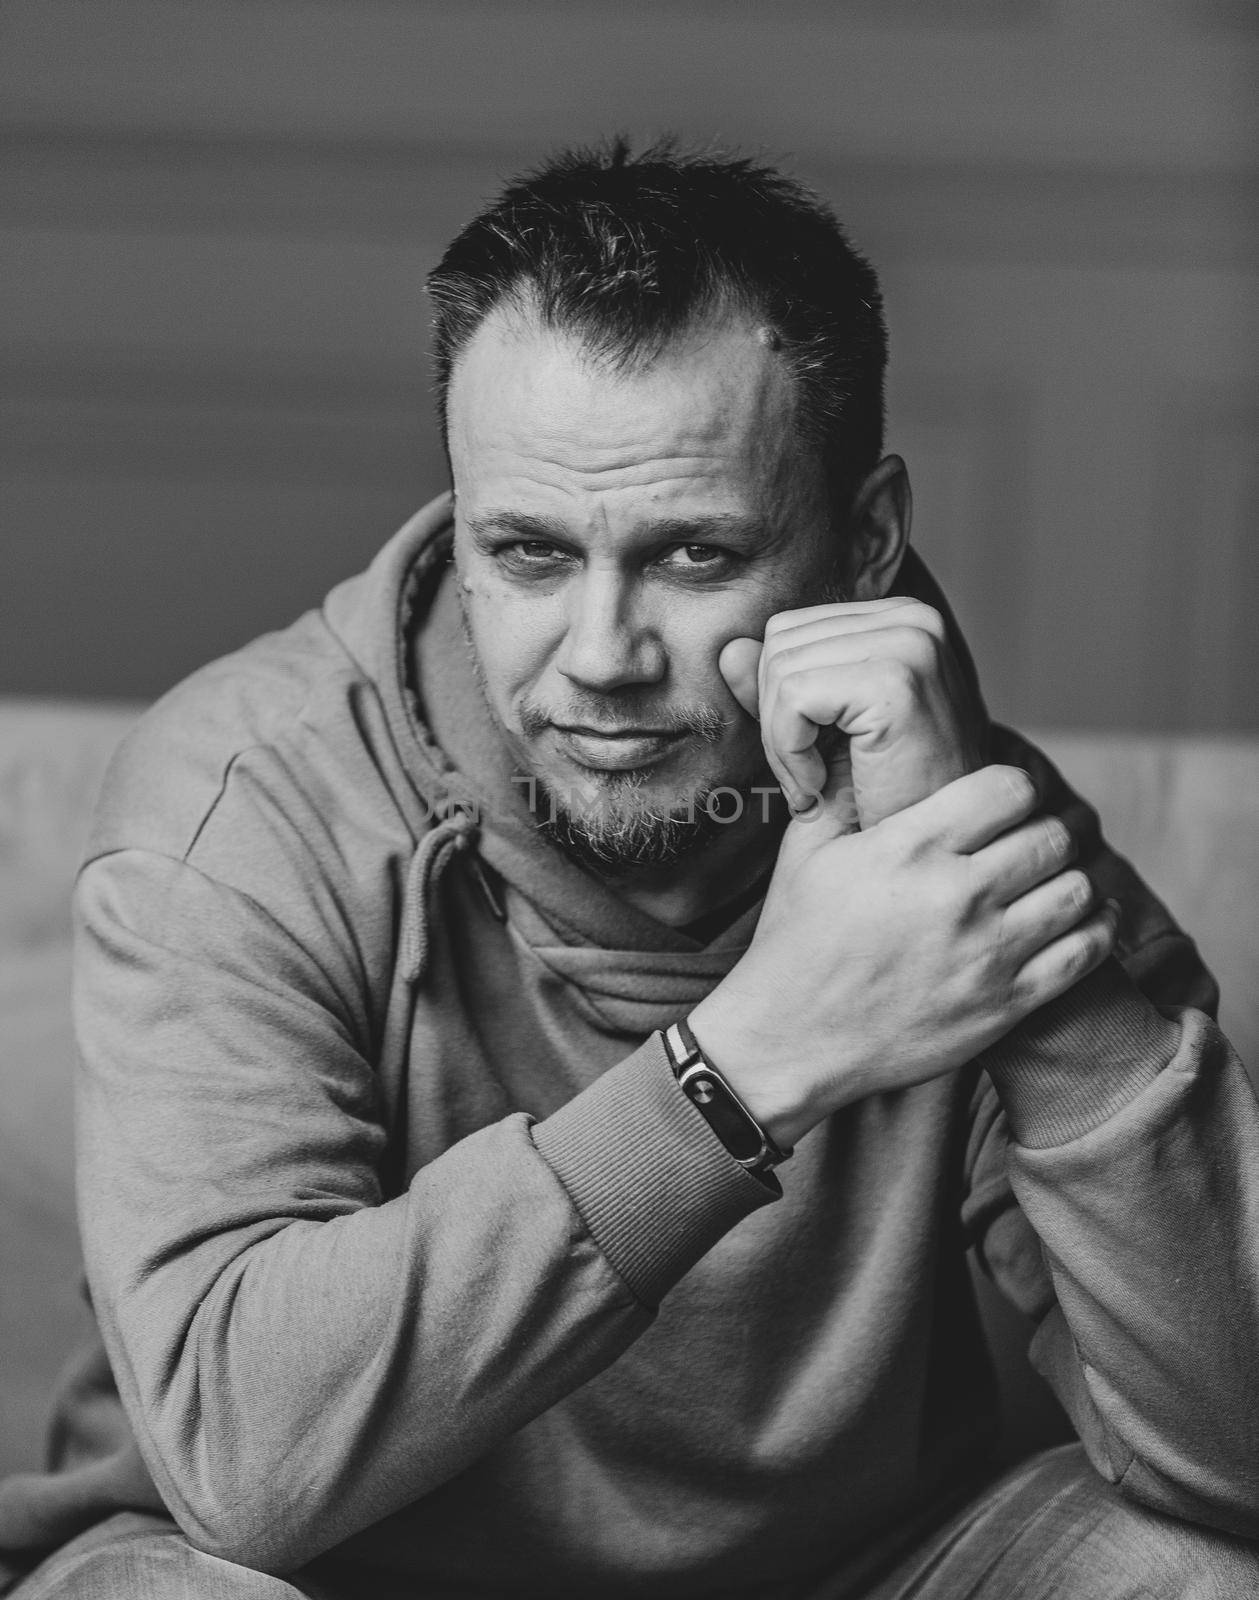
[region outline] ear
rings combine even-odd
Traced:
[[[846,556],[844,560],[845,592],[850,600],[881,599],[890,592],[908,545],[912,518],[912,496],[907,470],[899,455],[886,456],[863,482],[854,498],[848,520]]]

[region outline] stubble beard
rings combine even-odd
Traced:
[[[713,801],[714,784],[699,784],[686,794],[653,795],[644,773],[599,774],[590,785],[593,793],[574,806],[572,794],[561,794],[542,778],[536,780],[540,806],[536,821],[541,834],[576,862],[604,877],[622,877],[639,870],[672,866],[712,843],[726,820]]]

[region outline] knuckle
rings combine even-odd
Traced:
[[[1086,971],[1089,960],[1088,946],[1084,938],[1078,937],[1066,941],[1059,958],[1062,981],[1068,986],[1076,981]]]
[[[964,864],[955,864],[946,858],[936,862],[934,868],[928,875],[928,899],[937,916],[956,932],[966,927],[982,907],[983,897],[972,873],[968,872]]]
[[[1034,1007],[1032,992],[1027,982],[1018,976],[1006,974],[995,991],[995,1008],[1004,1023],[1011,1026],[1028,1014]]]
[[[947,639],[947,627],[943,616],[940,611],[926,603],[920,603],[921,626],[939,644],[944,644]]]
[[[1109,952],[1109,931],[1103,926],[1093,926],[1080,932],[1070,943],[1068,957],[1068,972],[1073,981],[1083,977],[1102,961]]]
[[[906,658],[921,674],[933,673],[937,670],[940,656],[940,643],[928,629],[920,627],[907,629]]]
[[[881,673],[884,684],[884,691],[890,699],[901,702],[916,698],[921,675],[913,662],[901,655],[887,659],[881,663]]]
[[[781,645],[771,653],[767,653],[763,662],[764,683],[766,692],[777,696],[782,694],[791,682],[795,671],[791,664],[791,651]]]
[[[1001,786],[1005,793],[1021,807],[1030,809],[1037,801],[1038,797],[1036,787],[1030,775],[1024,769],[1008,765],[998,765],[988,769],[993,775],[993,781]]]
[[[1077,911],[1083,911],[1091,905],[1093,898],[1093,887],[1091,881],[1085,873],[1079,870],[1063,873],[1063,882],[1064,892],[1070,906]]]
[[[1007,977],[1001,996],[1001,1003],[1004,1014],[1013,1018],[1021,1017],[1033,1008],[1033,997],[1030,982],[1019,973]]]
[[[782,708],[791,714],[799,713],[807,695],[807,686],[800,673],[792,673],[783,669],[776,678],[778,701]]]
[[[887,846],[894,852],[889,861],[889,866],[894,866],[899,870],[920,874],[935,866],[934,856],[938,845],[929,833],[911,826],[894,826],[901,820],[895,815],[887,821],[893,825],[881,824],[881,829],[887,833]],[[925,882],[915,881],[913,894],[926,893]]]
[[[928,635],[938,644],[946,641],[946,628],[942,614],[935,608],[924,601],[914,600],[906,607],[910,625]]]
[[[936,839],[917,828],[886,829],[886,845],[895,851],[894,861],[900,870],[913,875],[912,891],[916,904],[934,908],[948,891],[948,863]]]
[[[1049,860],[1053,862],[1066,862],[1072,859],[1075,853],[1075,840],[1065,823],[1058,816],[1047,816],[1041,823],[1046,850]]]

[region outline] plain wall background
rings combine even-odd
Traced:
[[[423,275],[452,233],[506,177],[555,146],[618,129],[726,142],[779,159],[823,190],[882,272],[892,333],[889,445],[907,456],[917,495],[916,542],[952,593],[999,715],[1038,725],[1259,731],[1259,601],[1256,331],[1259,321],[1259,6],[1240,0],[640,0],[10,0],[0,9],[3,265],[1,284],[0,691],[97,697],[153,696],[195,666],[316,603],[446,481],[429,412]]]

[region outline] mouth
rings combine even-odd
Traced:
[[[578,725],[553,725],[562,749],[580,766],[603,771],[626,771],[655,765],[664,760],[688,735],[687,730],[630,727],[607,729]]]

